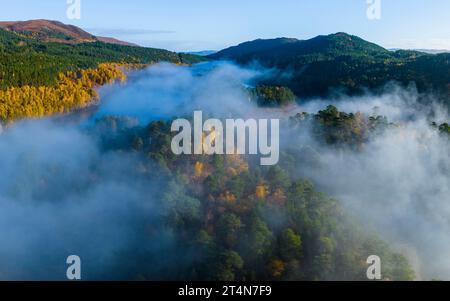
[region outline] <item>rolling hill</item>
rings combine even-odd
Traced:
[[[337,33],[337,34],[326,36],[319,36],[309,40],[300,40],[292,38],[260,39],[249,42],[245,42],[236,46],[228,48],[210,56],[211,58],[230,59],[243,63],[253,60],[257,60],[264,62],[271,60],[281,60],[287,63],[300,56],[311,56],[310,60],[317,56],[317,60],[328,58],[334,58],[342,55],[351,54],[363,54],[370,55],[385,54],[389,51],[379,46],[365,41],[355,36],[351,36],[344,33]]]
[[[0,28],[2,28],[28,37],[37,38],[43,41],[49,42],[70,43],[94,42],[99,41],[107,43],[131,46],[139,46],[134,44],[107,37],[101,37],[95,36],[87,32],[82,29],[72,25],[68,25],[61,22],[41,19],[37,20],[21,21],[4,21],[0,22]]]
[[[400,50],[393,52],[355,36],[344,33],[338,33],[324,36],[320,36],[307,40],[302,40],[283,38],[246,42],[223,50],[209,56],[209,58],[219,60],[231,60],[243,65],[248,65],[256,62],[262,66],[278,70],[273,77],[266,81],[271,84],[282,85],[289,87],[299,96],[307,97],[322,96],[338,91],[350,94],[360,93],[368,89],[375,91],[382,88],[388,83],[393,81],[405,86],[414,83],[420,91],[432,91],[448,97],[450,93],[450,54],[446,53],[433,55],[417,51]]]

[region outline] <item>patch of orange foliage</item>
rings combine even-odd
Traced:
[[[204,164],[202,162],[198,161],[195,163],[194,170],[195,168],[195,173],[194,173],[196,178],[198,178],[202,176],[204,168]]]
[[[257,186],[256,185],[256,189],[255,194],[257,198],[262,199],[266,198],[269,192],[268,190],[268,186],[265,184],[261,184]]]
[[[225,194],[221,194],[219,197],[219,200],[231,204],[235,204],[237,200],[236,196],[228,191],[226,191]]]
[[[270,263],[269,266],[269,270],[271,274],[274,278],[281,278],[284,273],[285,269],[285,265],[283,261],[278,258],[273,258]]]

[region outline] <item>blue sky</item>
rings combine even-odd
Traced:
[[[260,38],[270,38],[283,36],[304,39],[318,35],[343,31],[354,34],[388,48],[409,48],[450,49],[450,0],[381,0],[381,20],[368,20],[366,12],[368,7],[367,0],[230,0],[224,1],[208,0],[81,0],[81,20],[69,20],[66,14],[68,5],[66,0],[0,0],[0,20],[23,20],[43,18],[61,21],[79,26],[95,34],[111,36],[143,45],[180,51],[214,49],[219,49],[245,41]]]

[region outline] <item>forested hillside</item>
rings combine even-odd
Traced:
[[[58,75],[62,72],[71,71],[75,71],[81,68],[91,68],[95,67],[100,63],[127,63],[150,64],[155,62],[164,61],[181,64],[184,63],[189,64],[201,60],[201,58],[191,55],[183,54],[179,54],[165,50],[149,48],[126,46],[95,42],[83,43],[72,45],[57,43],[46,43],[33,39],[20,36],[12,32],[5,31],[0,29],[0,88],[4,88],[12,86],[34,85],[35,86],[52,84],[56,82]]]
[[[215,59],[225,59],[234,61],[244,65],[258,63],[269,68],[274,68],[278,70],[271,78],[265,80],[265,84],[286,86],[292,89],[297,96],[325,96],[336,91],[350,94],[361,93],[367,88],[376,91],[391,81],[397,82],[404,86],[414,83],[420,91],[435,92],[445,97],[450,95],[450,54],[446,53],[434,55],[415,51],[409,51],[401,50],[393,52],[357,37],[343,33],[339,33],[331,35],[318,37],[308,40],[300,40],[283,38],[270,40],[259,40],[243,43],[237,46],[226,49],[208,57]]]
[[[85,106],[96,94],[93,88],[97,85],[101,85],[118,78],[123,78],[125,74],[118,68],[137,64],[145,65],[163,61],[179,64],[190,64],[204,59],[193,55],[174,53],[166,50],[118,45],[99,42],[92,42],[73,44],[65,44],[50,42],[44,42],[38,39],[26,37],[0,28],[0,120],[7,121],[27,117],[40,117],[57,112],[61,113]]]

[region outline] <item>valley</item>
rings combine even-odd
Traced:
[[[76,253],[83,260],[83,280],[217,280],[221,281],[302,280],[366,280],[367,258],[375,253],[382,261],[382,280],[450,279],[450,264],[446,260],[450,248],[448,216],[450,156],[449,114],[448,110],[449,54],[433,55],[410,51],[391,52],[357,37],[342,33],[305,40],[283,39],[253,41],[203,57],[158,49],[103,42],[98,38],[72,27],[45,21],[52,31],[25,24],[0,23],[6,30],[0,29],[0,123],[6,126],[0,136],[0,238],[4,243],[0,248],[0,280],[62,280],[60,259]],[[265,132],[279,146],[276,164],[261,165],[262,154],[229,148],[230,152],[174,152],[172,145],[177,133],[173,128],[174,121],[184,119],[189,142],[194,128],[202,130],[205,126],[193,112],[201,112],[204,120],[279,120],[279,131]],[[198,149],[204,149],[204,131],[193,131]]]

